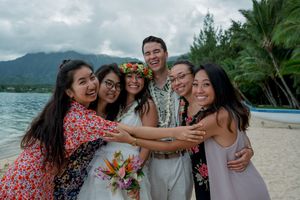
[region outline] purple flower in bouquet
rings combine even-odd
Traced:
[[[124,159],[122,154],[119,150],[117,153],[116,151],[113,158],[111,162],[107,159],[104,160],[106,167],[101,167],[101,166],[95,169],[96,175],[98,177],[102,179],[103,180],[108,180],[110,181],[109,186],[111,190],[113,193],[118,189],[130,191],[135,190],[139,190],[140,188],[139,182],[144,175],[142,171],[142,165],[143,161],[137,156],[130,156],[126,159]]]
[[[139,159],[139,157],[138,156],[134,156],[132,159],[132,163],[133,171],[138,171],[141,167],[143,163],[143,160]]]
[[[132,178],[128,178],[130,179],[121,179],[117,182],[119,187],[119,188],[124,190],[125,188],[125,190],[129,188],[131,186],[132,182]]]

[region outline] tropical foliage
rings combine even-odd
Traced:
[[[300,37],[298,36],[300,31],[300,0],[291,0],[287,1],[283,0],[252,0],[253,6],[251,10],[239,10],[246,20],[244,23],[233,21],[231,25],[226,31],[219,27],[215,27],[213,16],[209,13],[205,16],[203,27],[200,31],[199,35],[195,36],[188,55],[189,59],[197,65],[207,62],[215,62],[223,66],[236,86],[244,97],[246,99],[253,103],[260,104],[270,104],[274,106],[282,106],[287,105],[292,108],[300,108],[299,100],[300,98]]]

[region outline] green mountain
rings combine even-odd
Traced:
[[[139,61],[138,59],[126,57],[124,58],[105,55],[86,54],[82,54],[74,51],[66,51],[68,52],[46,53],[31,53],[17,59],[9,61],[0,61],[0,85],[33,85],[54,84],[56,75],[60,64],[64,59],[80,59],[84,60],[93,65],[95,69],[99,68],[102,64],[116,63],[120,64],[121,63],[131,61]]]

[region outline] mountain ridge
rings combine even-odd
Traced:
[[[135,61],[141,61],[136,58],[111,56],[103,54],[85,54],[79,53],[75,51],[66,51],[64,52],[60,52],[44,53],[46,52],[29,53],[21,57],[8,61],[0,61],[0,84],[5,85],[15,85],[22,84],[26,85],[45,84],[54,84],[56,75],[60,64],[64,59],[80,59],[84,60],[92,65],[97,70],[101,65],[106,64],[115,63],[119,64],[124,62]]]
[[[0,61],[0,85],[52,85],[55,83],[55,79],[59,66],[63,60],[68,59],[80,59],[84,60],[89,63],[93,66],[96,71],[101,65],[106,64],[115,63],[119,64],[132,61],[139,62],[143,62],[137,58],[129,57],[120,57],[103,54],[87,54],[79,53],[75,51],[66,51],[64,52],[52,52],[48,53],[42,52],[32,53],[28,53],[20,57],[13,60],[5,61]],[[168,62],[173,62],[177,60],[179,56],[173,56],[168,58]]]

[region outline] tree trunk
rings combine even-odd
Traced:
[[[240,95],[243,101],[245,101],[251,103],[247,97],[236,87],[236,89]]]
[[[268,85],[269,84],[262,84],[261,87],[264,92],[264,93],[268,100],[271,104],[272,106],[277,107],[277,103],[275,98],[274,97],[270,88]]]
[[[299,103],[290,90],[285,81],[279,70],[279,67],[276,61],[275,60],[275,59],[271,50],[267,49],[266,49],[273,63],[273,65],[278,75],[278,76],[282,83],[288,95],[291,99],[292,104],[289,106],[292,106],[294,108],[300,108],[300,107]]]
[[[289,103],[289,105],[292,105],[293,104],[292,100],[281,85],[280,84],[279,82],[278,84],[278,80],[277,82],[275,78],[274,81],[276,85],[277,85],[287,98],[287,99]]]

